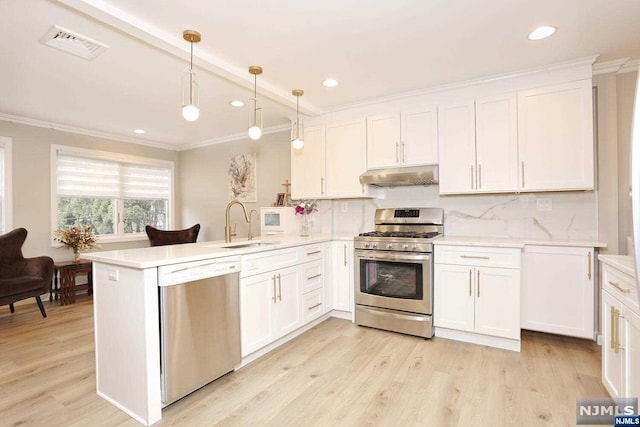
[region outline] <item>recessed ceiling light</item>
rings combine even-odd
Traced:
[[[245,105],[243,101],[238,100],[234,100],[230,102],[230,105],[234,107],[243,107]]]
[[[555,33],[556,29],[555,27],[549,26],[541,26],[532,31],[527,37],[531,40],[540,40],[548,37]]]
[[[322,81],[322,85],[326,87],[335,87],[339,85],[340,83],[336,79],[330,78]]]
[[[143,129],[135,129],[133,132],[137,134],[144,134],[147,132]]]

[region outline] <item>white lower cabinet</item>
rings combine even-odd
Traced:
[[[241,262],[242,266],[240,282],[242,358],[287,335],[323,314],[324,262],[324,245],[320,243],[265,252],[244,256]]]
[[[595,275],[594,271],[595,265],[594,248],[581,247],[544,246],[527,245],[523,254],[522,291],[522,328],[537,331],[591,339],[595,339],[595,295],[594,288]]]
[[[603,336],[602,347],[602,381],[612,397],[640,397],[640,316],[638,312],[637,299],[635,299],[635,284],[633,278],[605,264],[602,273],[602,332]]]
[[[333,300],[333,310],[339,312],[349,318],[353,314],[354,296],[354,279],[353,260],[354,246],[352,241],[340,241],[331,243],[331,284]]]
[[[437,245],[435,251],[434,294],[434,324],[437,336],[485,344],[519,351],[520,333],[520,250],[511,248],[458,247]]]
[[[302,320],[300,296],[300,269],[296,266],[257,275],[242,279],[241,284],[241,318],[242,356],[245,356],[294,330],[302,324]]]

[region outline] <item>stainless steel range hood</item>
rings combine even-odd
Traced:
[[[403,167],[374,170],[370,170],[360,175],[360,183],[363,184],[381,187],[408,186],[425,186],[438,184],[438,165],[429,165],[427,166]]]

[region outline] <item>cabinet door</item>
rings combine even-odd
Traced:
[[[623,361],[622,352],[617,349],[616,342],[619,336],[619,328],[621,322],[617,321],[617,316],[614,311],[620,309],[619,302],[606,291],[602,293],[603,300],[602,307],[602,327],[603,331],[602,354],[602,381],[612,397],[622,397],[623,390],[622,386],[623,380]]]
[[[367,117],[367,168],[376,168],[394,166],[400,163],[400,114],[385,114]]]
[[[440,105],[438,107],[438,145],[439,167],[439,189],[441,194],[448,194],[463,193],[475,191],[476,185],[475,178],[476,174],[475,137],[475,121],[474,102],[470,102]]]
[[[495,96],[477,99],[475,104],[476,124],[476,150],[477,166],[476,173],[477,191],[517,191],[518,185],[517,164],[518,160],[517,145],[517,118],[516,97],[514,93],[499,96]]]
[[[304,132],[304,147],[300,150],[291,149],[291,162],[292,198],[297,199],[322,197],[324,190],[325,164],[325,143],[324,126],[307,127]]]
[[[266,273],[242,279],[240,284],[241,290],[241,332],[242,354],[243,357],[268,344],[275,339],[275,335],[273,318],[277,294],[277,285],[274,273]]]
[[[333,309],[353,313],[354,278],[353,255],[354,250],[352,242],[334,242],[332,245],[332,259],[333,271],[332,275],[333,289]]]
[[[518,138],[520,163],[520,185],[522,190],[549,190],[594,189],[594,150],[593,133],[592,86],[591,79],[518,92]]]
[[[326,197],[361,197],[364,192],[364,186],[359,183],[359,175],[366,171],[366,123],[364,119],[356,120],[326,125],[326,163],[327,167],[326,186]]]
[[[523,256],[521,322],[522,328],[537,331],[593,339],[595,327],[594,322],[595,303],[594,290],[594,252],[592,248],[544,246],[526,246]]]
[[[283,336],[302,325],[302,315],[301,311],[302,303],[301,282],[302,284],[301,276],[302,266],[296,266],[276,271],[277,301],[275,305],[275,322],[276,328],[275,332],[276,338]]]
[[[438,137],[437,108],[434,106],[413,110],[403,111],[401,114],[401,151],[399,154],[402,165],[411,165],[434,164],[438,163]]]
[[[624,345],[626,376],[626,391],[624,396],[631,397],[635,397],[640,396],[640,317],[628,310],[624,313],[626,330],[625,333],[626,338]]]
[[[435,264],[434,281],[434,326],[466,331],[474,331],[474,298],[473,294],[474,290],[474,268],[465,266],[451,265]]]
[[[520,300],[519,296],[520,282],[520,270],[497,268],[475,267],[475,331],[479,333],[514,339],[520,339]]]

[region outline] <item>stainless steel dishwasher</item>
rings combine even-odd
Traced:
[[[240,257],[226,257],[221,258],[158,267],[160,319],[161,371],[162,404],[166,406],[231,371],[241,362],[240,344],[239,283]]]

